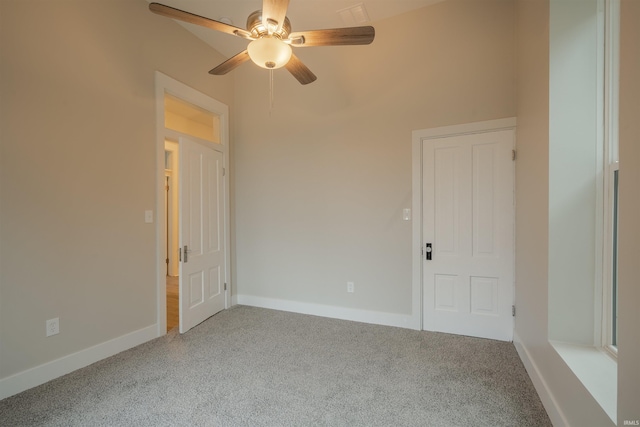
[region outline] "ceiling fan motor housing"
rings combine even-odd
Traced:
[[[256,38],[260,38],[268,35],[284,40],[288,38],[288,36],[291,32],[291,25],[288,17],[285,17],[284,21],[281,25],[277,22],[267,18],[267,24],[263,24],[263,19],[262,10],[257,10],[250,14],[247,20],[247,30],[250,31],[252,36]]]

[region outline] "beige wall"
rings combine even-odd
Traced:
[[[411,136],[412,130],[515,116],[515,45],[513,1],[447,1],[375,24],[376,38],[371,46],[353,47],[303,48],[295,51],[319,78],[310,86],[301,86],[282,69],[275,72],[275,107],[269,113],[268,72],[244,65],[237,73],[236,104],[243,107],[236,112],[235,144],[237,263],[237,290],[238,294],[398,314],[411,314],[411,222],[402,220],[402,208],[411,208]],[[355,294],[346,293],[346,281],[355,281]]]
[[[154,70],[158,70],[232,106],[233,76],[213,79],[206,71],[224,58],[168,19],[149,13],[145,0],[72,1],[2,0],[0,4],[0,145],[1,218],[0,229],[0,379],[156,323],[156,258],[155,225],[144,224],[144,210],[156,208],[156,162]],[[45,319],[60,317],[60,335],[45,339]]]
[[[518,315],[515,320],[517,333],[526,341],[535,341],[537,345],[546,345],[548,255],[548,193],[549,85],[549,0],[519,0],[517,4],[518,40],[517,91],[518,95],[517,110],[518,114],[517,137],[518,159],[516,165],[516,298],[518,305]]]
[[[619,322],[618,409],[618,421],[621,426],[625,420],[640,420],[640,262],[640,199],[638,189],[640,182],[640,76],[640,3],[636,0],[621,0],[620,80],[620,197],[619,224],[621,230],[619,240]]]

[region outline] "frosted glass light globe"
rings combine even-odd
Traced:
[[[280,68],[287,64],[290,59],[292,54],[292,50],[290,46],[277,38],[271,37],[263,37],[249,43],[247,50],[250,58],[257,65],[266,69],[275,69]]]

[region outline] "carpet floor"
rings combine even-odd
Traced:
[[[166,335],[19,394],[0,401],[0,426],[474,426],[552,426],[512,343],[358,323],[238,305],[220,313],[181,336],[174,330]]]

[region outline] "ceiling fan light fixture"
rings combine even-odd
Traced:
[[[314,82],[317,78],[302,61],[292,53],[292,47],[296,47],[366,45],[372,43],[375,37],[375,29],[371,26],[363,26],[306,31],[292,33],[290,20],[286,15],[290,0],[262,0],[262,9],[255,11],[248,16],[246,29],[234,26],[229,18],[221,17],[217,20],[211,19],[149,0],[149,9],[156,14],[239,37],[250,41],[247,49],[231,57],[208,72],[213,75],[224,75],[251,59],[259,67],[271,70],[284,67],[303,85]],[[359,21],[367,21],[367,13],[362,3],[352,10],[338,11],[344,15]]]
[[[249,56],[254,63],[259,66],[266,69],[276,69],[285,66],[290,60],[292,53],[291,47],[286,43],[276,37],[265,36],[250,42],[247,49]]]

